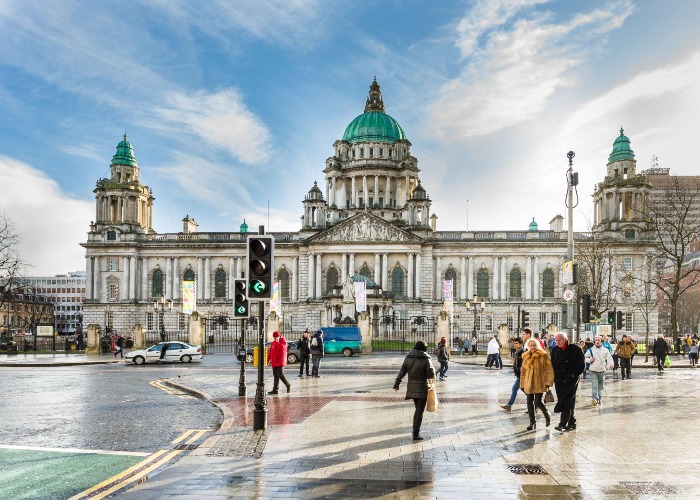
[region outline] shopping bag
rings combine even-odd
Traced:
[[[552,391],[549,389],[548,389],[545,395],[544,400],[545,403],[553,403],[555,400]]]
[[[435,387],[434,380],[433,378],[433,383],[428,385],[428,393],[427,398],[426,411],[431,412],[435,412],[438,406],[438,402]]]
[[[669,368],[671,365],[671,361],[668,355],[665,357],[664,366],[664,367]]]

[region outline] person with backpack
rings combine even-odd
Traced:
[[[302,338],[297,342],[297,347],[300,353],[300,362],[299,377],[303,377],[304,371],[304,367],[306,372],[307,377],[310,376],[309,369],[309,364],[311,355],[310,344],[310,333],[307,328],[303,334]]]
[[[312,377],[319,378],[321,377],[319,373],[320,361],[324,356],[324,349],[323,334],[322,330],[318,330],[314,335],[311,340],[310,347],[310,351],[312,358]]]
[[[441,337],[440,341],[434,351],[434,353],[437,357],[440,367],[438,373],[438,380],[442,381],[446,380],[447,376],[446,373],[448,369],[448,364],[450,353],[446,346],[446,337]]]
[[[668,355],[670,350],[668,345],[664,337],[664,335],[660,333],[653,346],[653,353],[656,359],[657,363],[657,367],[658,371],[664,371],[664,364],[666,356]]]

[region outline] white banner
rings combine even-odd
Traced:
[[[453,306],[453,280],[443,280],[443,310],[447,312],[448,314],[452,314]]]
[[[366,291],[365,282],[362,281],[358,282],[354,282],[354,290],[356,307],[356,311],[360,312],[364,312],[366,309]]]

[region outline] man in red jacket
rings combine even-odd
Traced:
[[[286,366],[287,360],[287,342],[285,338],[281,336],[279,332],[275,331],[273,334],[273,341],[270,346],[268,362],[272,367],[274,380],[273,385],[273,389],[267,394],[278,394],[278,389],[280,380],[284,383],[287,388],[287,393],[289,393],[291,389],[291,385],[286,378],[284,374],[284,366]]]

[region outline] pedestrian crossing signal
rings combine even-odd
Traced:
[[[521,328],[524,328],[529,326],[529,312],[522,309],[521,314]]]
[[[608,324],[610,325],[614,325],[615,323],[615,312],[613,311],[608,311]]]

